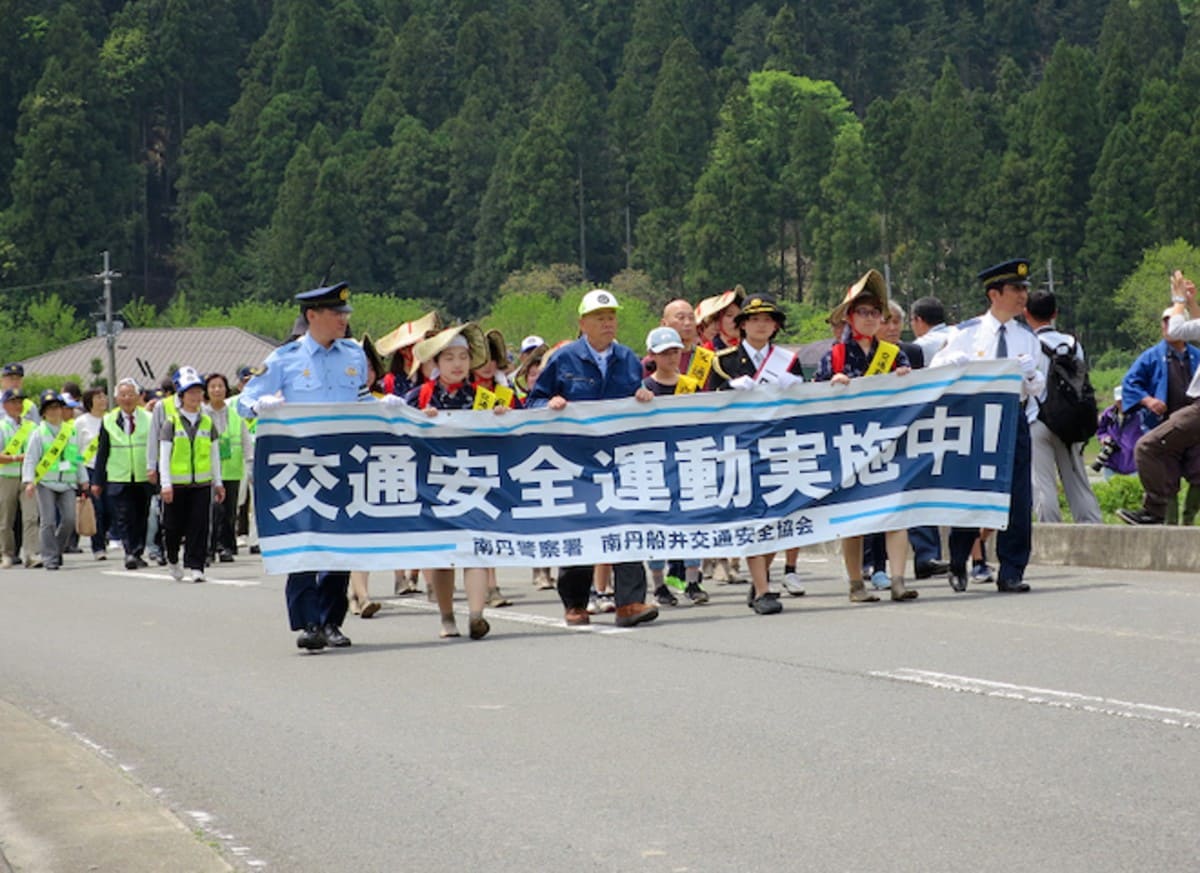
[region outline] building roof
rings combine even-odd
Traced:
[[[197,327],[193,328],[127,328],[117,335],[115,352],[117,379],[132,377],[143,385],[171,376],[174,366],[192,365],[202,372],[221,372],[233,381],[239,367],[261,363],[279,344],[235,327]],[[21,361],[27,374],[91,377],[93,359],[100,359],[107,375],[108,363],[105,337],[94,337]]]

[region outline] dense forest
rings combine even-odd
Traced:
[[[33,305],[51,291],[85,320],[94,308],[101,249],[113,252],[118,305],[228,307],[247,301],[281,301],[329,276],[378,294],[429,301],[464,319],[487,312],[511,274],[566,264],[594,284],[636,270],[657,293],[704,297],[737,283],[824,308],[866,267],[886,268],[901,300],[935,293],[965,315],[980,308],[974,272],[1016,254],[1034,257],[1043,282],[1048,261],[1070,325],[1098,349],[1127,343],[1116,291],[1148,249],[1178,240],[1200,243],[1200,15],[1174,0],[475,0],[0,0],[0,280],[6,310]]]

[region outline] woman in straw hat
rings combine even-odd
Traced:
[[[422,410],[432,419],[442,410],[469,410],[474,408],[476,389],[469,379],[472,368],[480,366],[488,356],[486,339],[478,326],[473,323],[466,323],[442,331],[416,345],[414,353],[417,361],[431,363],[437,366],[438,376],[411,390],[405,399],[409,405]],[[464,585],[468,601],[468,628],[471,639],[481,639],[489,632],[490,626],[483,614],[488,596],[488,568],[464,568]],[[435,597],[441,614],[441,637],[446,638],[459,637],[453,609],[454,568],[424,569],[425,578]],[[497,414],[507,412],[507,407],[499,404],[492,409]]]
[[[699,334],[703,339],[703,346],[713,351],[718,351],[739,345],[741,336],[737,319],[745,296],[745,291],[740,284],[734,288],[701,301],[696,307],[695,314]]]
[[[843,300],[832,312],[829,320],[834,324],[843,323],[841,336],[822,358],[813,381],[827,381],[835,385],[846,385],[854,378],[892,373],[903,375],[910,371],[909,359],[898,346],[881,340],[878,336],[884,314],[888,309],[887,283],[879,271],[871,270],[848,289]],[[893,601],[916,599],[918,592],[906,589],[903,578],[908,546],[906,529],[885,532],[886,549],[892,572],[888,581]],[[849,598],[853,603],[876,602],[879,597],[866,589],[863,578],[863,536],[844,537],[842,543],[844,564],[849,578]]]

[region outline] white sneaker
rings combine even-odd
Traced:
[[[615,595],[611,593],[600,593],[598,597],[600,609],[604,613],[616,613]]]
[[[183,581],[183,573],[182,569],[178,563],[173,563],[168,565],[168,570],[172,578],[176,581]]]
[[[8,556],[4,556],[0,561],[0,569],[9,569],[14,566],[14,562],[12,558]]]
[[[784,574],[782,582],[783,587],[790,596],[803,596],[806,592],[798,573],[794,572]]]
[[[206,577],[204,571],[202,570],[197,570],[192,573],[190,581],[194,583],[202,583],[206,582]]]
[[[595,615],[601,613],[600,599],[600,595],[594,591],[590,595],[586,610],[589,615]]]

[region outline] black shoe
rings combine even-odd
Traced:
[[[155,558],[156,564],[161,567],[166,566],[168,562],[166,557],[161,555]]]
[[[756,613],[760,615],[766,615],[779,613],[783,609],[782,604],[779,599],[779,595],[773,592],[769,592],[757,597],[753,597],[753,588],[751,588],[751,594],[748,598],[748,605]]]
[[[234,561],[234,555],[228,551],[224,551],[219,554],[219,562],[224,563],[230,563]]]
[[[323,630],[324,636],[330,646],[339,648],[352,646],[351,640],[341,632],[340,628],[333,625],[325,625]]]
[[[249,547],[250,554],[257,555],[261,553],[261,549],[258,545],[254,545]]]
[[[125,570],[134,570],[138,569],[138,565],[136,559],[133,557],[127,557],[124,562]]]
[[[997,591],[1005,593],[1020,593],[1027,592],[1031,590],[1030,586],[1026,583],[1022,581],[1013,581],[999,580],[997,583]]]
[[[953,590],[961,593],[967,590],[968,577],[964,567],[961,571],[950,570],[948,574],[948,581]]]
[[[669,587],[664,584],[655,589],[654,594],[655,600],[658,605],[665,606],[678,606],[678,600],[672,592]]]
[[[135,555],[133,559],[136,563],[137,568],[145,568],[149,566],[147,561],[143,559],[143,557],[139,555]]]
[[[698,582],[687,583],[685,594],[694,604],[701,604],[708,603],[710,599],[708,593],[704,591]]]
[[[920,562],[914,564],[915,577],[918,579],[924,579],[942,575],[948,573],[950,568],[947,561],[934,559]]]
[[[1122,508],[1116,510],[1116,514],[1124,523],[1132,525],[1160,525],[1164,523],[1164,519],[1154,515],[1144,510],[1130,510]]]
[[[317,625],[309,625],[299,634],[296,640],[297,647],[311,651],[316,651],[325,648],[327,644],[327,640],[325,635]]]

